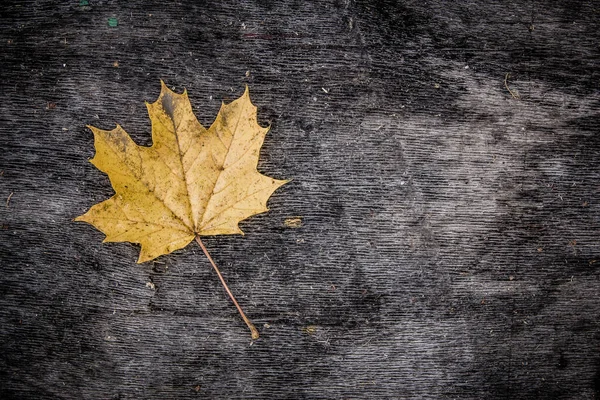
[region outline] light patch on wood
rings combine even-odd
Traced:
[[[293,217],[285,219],[284,224],[286,227],[291,228],[300,228],[302,225],[302,217],[298,216],[299,217]]]
[[[304,327],[303,326],[302,331],[308,335],[314,335],[317,331],[317,326],[313,325],[309,325],[309,326]]]

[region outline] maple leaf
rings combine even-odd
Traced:
[[[89,126],[94,133],[96,153],[91,163],[107,174],[116,194],[109,199],[93,206],[88,212],[74,220],[90,223],[106,235],[104,242],[126,242],[139,243],[141,247],[138,264],[182,248],[195,239],[206,254],[226,289],[245,321],[249,322],[227,287],[218,269],[201,241],[201,235],[243,234],[237,223],[251,216],[268,210],[266,202],[275,190],[287,182],[266,176],[257,171],[259,152],[269,128],[263,128],[257,124],[257,109],[250,101],[248,87],[241,97],[227,105],[223,103],[213,124],[206,130],[194,116],[186,91],[182,94],[173,93],[161,80],[161,92],[156,102],[146,103],[152,126],[152,147],[138,146],[120,126],[108,131]]]

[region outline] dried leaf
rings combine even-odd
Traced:
[[[259,173],[256,169],[263,140],[269,128],[262,128],[257,124],[256,108],[250,101],[248,88],[240,98],[227,105],[223,104],[213,124],[207,130],[195,118],[187,93],[175,94],[162,83],[162,89],[157,101],[147,106],[152,125],[152,147],[138,146],[119,125],[110,132],[89,126],[94,133],[96,154],[91,161],[97,168],[107,174],[116,193],[113,197],[96,205],[75,220],[90,223],[106,235],[105,242],[129,242],[142,244],[138,263],[148,261],[186,246],[198,235],[244,234],[238,226],[239,222],[253,215],[267,211],[266,203],[273,192],[288,181],[274,179]]]

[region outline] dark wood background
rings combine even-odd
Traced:
[[[0,24],[0,235],[0,398],[7,399],[600,399],[600,49],[600,3],[593,1],[291,1],[90,1],[87,7],[73,1],[2,1]],[[200,122],[209,126],[222,102],[239,97],[248,83],[262,125],[272,124],[261,155],[260,171],[273,177],[294,179],[270,198],[271,211],[242,223],[246,236],[210,237],[204,241],[262,336],[254,343],[199,247],[194,245],[140,266],[135,263],[139,249],[128,243],[102,244],[103,235],[91,226],[71,220],[113,194],[108,178],[87,162],[94,152],[89,124],[110,130],[119,122],[139,144],[150,144],[150,126],[144,103],[157,99],[161,78],[176,91],[187,89]],[[302,227],[286,227],[285,219],[302,216]],[[119,26],[109,27],[108,18],[116,18]]]

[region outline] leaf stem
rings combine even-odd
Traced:
[[[233,302],[240,314],[242,318],[247,325],[251,332],[252,339],[254,340],[259,338],[259,334],[257,330],[250,320],[247,318],[242,309],[231,292],[226,283],[217,266],[208,252],[206,248],[198,235],[195,238],[197,242],[200,246],[215,270],[219,278],[227,293]]]

